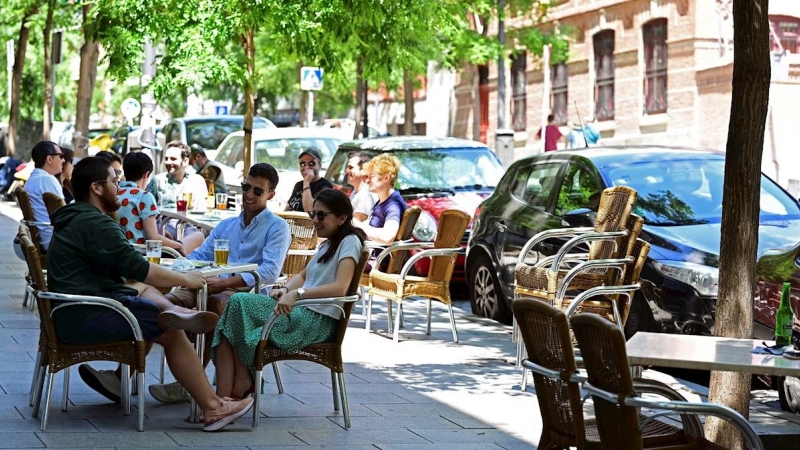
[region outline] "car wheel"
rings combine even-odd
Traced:
[[[470,267],[469,277],[468,279],[471,305],[473,314],[492,319],[507,324],[511,324],[511,312],[506,304],[506,300],[501,287],[496,273],[490,259],[485,255],[480,255]]]
[[[657,326],[651,310],[646,300],[639,293],[635,294],[627,320],[624,326],[626,340],[631,338],[637,331],[660,332]]]
[[[800,413],[800,379],[793,377],[779,377],[778,382],[778,388],[780,407],[785,411],[795,413],[795,414]]]

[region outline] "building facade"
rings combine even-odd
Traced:
[[[570,56],[567,62],[550,67],[547,93],[542,61],[522,51],[506,65],[506,92],[505,127],[514,130],[514,159],[540,151],[541,144],[536,135],[548,113],[552,113],[565,136],[575,124],[591,119],[602,135],[601,144],[670,144],[725,149],[730,111],[733,46],[732,0],[557,0],[550,10],[549,20],[571,30]],[[798,32],[800,25],[800,2],[796,0],[770,0],[773,71],[763,170],[796,196],[800,190],[800,165],[794,162],[794,140],[790,133],[797,103],[800,99],[800,62]],[[492,63],[484,66],[466,68],[457,75],[454,93],[453,135],[485,141],[493,146],[498,127],[497,66]],[[528,27],[521,19],[507,20],[507,27]]]

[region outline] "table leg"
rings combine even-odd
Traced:
[[[197,311],[205,311],[207,307],[208,290],[206,284],[202,288],[197,290]],[[201,333],[202,334],[196,335],[195,349],[201,362],[203,361],[203,356],[205,335]],[[189,417],[191,423],[199,423],[199,417],[198,406],[193,397],[190,400],[190,412]]]

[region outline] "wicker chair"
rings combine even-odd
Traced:
[[[23,216],[21,223],[27,226],[33,243],[36,247],[40,262],[41,267],[46,271],[47,267],[46,256],[41,247],[38,226],[49,226],[50,222],[42,222],[36,221],[28,193],[20,186],[15,191],[15,197]],[[22,307],[28,306],[31,312],[34,308],[34,302],[27,289],[23,297]],[[27,278],[30,285],[30,273]],[[30,305],[28,302],[30,299]]]
[[[576,447],[581,448],[602,448],[595,419],[584,419],[579,385],[585,378],[578,374],[572,348],[567,317],[559,310],[543,302],[532,299],[521,299],[513,303],[513,310],[530,357],[522,363],[534,373],[534,380],[543,426],[543,430],[538,446],[543,449]],[[656,420],[646,420],[646,416],[639,416],[639,420],[643,425],[642,432],[648,444],[685,441],[686,437],[680,429]],[[653,380],[637,380],[634,385],[638,391],[658,394],[669,399],[685,400],[681,395],[668,386]],[[693,429],[701,426],[695,417],[685,416],[684,428]]]
[[[41,267],[40,261],[28,227],[24,225],[20,225],[19,230],[20,243],[28,269],[26,295],[32,295],[37,291],[42,291],[47,289],[45,274]],[[38,349],[34,366],[29,398],[29,405],[33,407],[35,398],[39,395],[38,390],[39,386],[36,381],[39,379],[39,374],[48,363],[43,359],[46,354],[46,335],[42,327],[40,334]],[[35,305],[33,299],[30,305]]]
[[[285,220],[289,226],[292,238],[291,244],[282,268],[282,276],[280,282],[275,284],[281,284],[304,270],[314,254],[318,244],[318,237],[313,222],[309,217],[307,213],[290,211],[288,212],[276,212],[277,215]]]
[[[397,244],[409,242],[414,228],[421,213],[421,208],[417,206],[411,206],[406,209],[400,222],[398,231],[393,244],[387,246],[373,245],[372,249],[381,249],[389,255],[389,262],[385,273],[394,274],[399,273],[403,266],[410,256],[408,250],[402,250],[394,251],[390,249]],[[371,298],[368,306],[365,302],[368,294],[370,274],[365,271],[362,275],[360,282],[360,286],[362,289],[362,298],[362,314],[366,313],[365,329],[370,330],[371,318]],[[391,331],[391,320],[388,325]]]
[[[662,449],[674,448],[675,443],[651,442],[642,439],[637,409],[642,408],[658,411],[670,411],[684,415],[715,415],[731,423],[742,433],[751,449],[762,450],[763,446],[754,430],[742,415],[730,408],[712,403],[693,403],[682,401],[660,401],[637,397],[628,362],[624,335],[616,325],[594,314],[578,314],[571,319],[571,326],[578,341],[588,376],[583,388],[593,396],[598,431],[602,448],[621,450]],[[704,439],[701,426],[693,426],[687,430],[687,436],[680,449],[720,449],[724,448]]]
[[[269,334],[274,323],[278,316],[272,315],[263,326],[261,339],[257,345],[254,362],[255,370],[254,384],[256,388],[254,394],[253,420],[252,426],[257,428],[260,411],[260,403],[263,367],[272,363],[279,392],[284,394],[284,391],[278,366],[279,361],[291,360],[308,361],[323,365],[331,370],[331,374],[334,408],[335,412],[339,410],[341,402],[346,428],[351,426],[349,407],[345,384],[344,367],[342,356],[342,344],[349,320],[353,305],[358,299],[358,284],[369,256],[369,250],[363,249],[347,292],[349,296],[334,298],[315,298],[297,301],[292,307],[331,304],[344,302],[342,309],[344,315],[339,322],[336,337],[332,342],[313,344],[305,347],[295,352],[286,352],[274,346],[268,339]]]
[[[398,274],[385,273],[378,269],[383,258],[379,258],[370,274],[370,286],[368,292],[371,298],[375,294],[400,304],[408,298],[420,296],[428,299],[427,320],[427,334],[430,334],[431,312],[431,300],[435,299],[448,306],[454,342],[458,342],[458,338],[449,289],[450,280],[453,272],[457,254],[461,251],[461,243],[470,219],[469,215],[461,211],[451,209],[442,212],[439,219],[437,236],[431,248],[430,243],[402,243],[390,248],[391,252],[424,249],[411,257],[403,266]],[[409,275],[415,263],[422,258],[431,258],[428,274],[424,276]],[[393,338],[396,343],[399,339],[399,331],[401,315],[398,307],[394,329]],[[385,258],[390,252],[385,252],[380,255]],[[391,302],[388,312],[391,322]],[[371,301],[368,305],[368,312],[371,308]]]
[[[34,294],[39,311],[41,332],[39,345],[41,354],[37,359],[33,398],[33,417],[37,416],[40,408],[45,378],[47,378],[47,389],[41,423],[41,430],[46,431],[49,418],[49,411],[55,373],[65,369],[62,405],[62,410],[66,411],[68,402],[69,368],[73,365],[85,362],[102,360],[120,362],[122,366],[121,396],[125,415],[130,415],[129,371],[131,366],[137,371],[137,392],[144,392],[144,382],[146,349],[140,328],[134,316],[118,302],[107,298],[50,293],[43,290],[36,290]],[[132,338],[127,340],[110,342],[85,344],[67,344],[58,339],[53,312],[75,307],[90,308],[108,308],[115,311],[124,317],[131,326]],[[27,235],[22,234],[21,241],[32,271],[39,274],[36,280],[37,286],[43,283],[44,278],[41,270],[36,271],[37,250]],[[137,430],[144,431],[144,395],[138,395],[138,417]],[[50,302],[56,302],[55,306]]]
[[[45,192],[42,197],[47,210],[50,215],[56,210],[62,206],[66,205],[64,198],[50,192]]]

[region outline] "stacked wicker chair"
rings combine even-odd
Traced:
[[[383,272],[379,269],[382,258],[388,256],[389,252],[383,252],[370,274],[370,286],[368,292],[370,296],[377,295],[399,304],[412,297],[423,297],[428,300],[427,321],[427,334],[430,334],[431,314],[431,301],[435,299],[448,306],[454,342],[458,342],[456,326],[449,289],[450,281],[454,268],[456,258],[461,249],[462,240],[470,219],[470,215],[458,210],[446,210],[440,215],[437,236],[431,248],[430,243],[409,243],[399,244],[390,251],[402,251],[418,249],[424,249],[411,257],[397,274]],[[415,263],[423,258],[431,258],[427,276],[414,276],[410,274]],[[399,330],[401,315],[399,311],[396,316],[393,337],[396,343],[399,339]],[[391,322],[391,306],[389,312]]]
[[[346,390],[342,352],[342,344],[349,320],[353,305],[358,299],[359,282],[369,256],[369,251],[364,249],[357,265],[351,282],[348,288],[347,297],[335,298],[315,298],[296,301],[293,307],[328,304],[344,302],[343,311],[344,315],[339,322],[336,336],[333,342],[313,344],[305,347],[295,352],[286,352],[275,346],[267,339],[277,316],[273,315],[267,320],[262,329],[262,336],[256,348],[254,363],[256,369],[254,381],[254,385],[258,387],[254,394],[254,412],[252,426],[257,428],[260,411],[261,388],[263,369],[267,364],[273,364],[274,371],[279,392],[284,393],[283,386],[277,362],[290,360],[307,361],[323,365],[331,370],[334,410],[338,412],[341,403],[346,429],[351,426],[348,400]]]
[[[289,226],[292,238],[289,250],[282,269],[282,273],[285,277],[282,281],[286,281],[304,270],[310,260],[313,256],[318,244],[318,237],[313,222],[306,213],[300,212],[280,212],[276,214],[283,218]]]
[[[381,253],[385,253],[390,257],[386,273],[391,274],[398,274],[409,257],[409,252],[406,250],[394,250],[398,245],[409,242],[412,236],[413,231],[421,212],[421,208],[417,206],[411,206],[406,209],[401,220],[395,240],[391,245],[385,246],[371,245],[372,250],[383,249]],[[370,330],[371,316],[371,297],[368,306],[365,302],[368,295],[362,295],[362,313],[366,313],[365,329]],[[370,276],[369,272],[365,271],[361,276],[360,285],[363,294],[368,292]],[[391,329],[391,322],[388,327]]]

